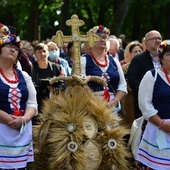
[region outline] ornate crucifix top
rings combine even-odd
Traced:
[[[72,15],[71,19],[66,21],[66,25],[71,26],[72,32],[72,36],[64,36],[62,32],[63,31],[57,31],[55,36],[52,37],[52,41],[56,42],[60,48],[61,47],[62,47],[64,42],[73,42],[74,47],[75,51],[74,56],[75,59],[74,64],[74,73],[75,75],[79,75],[81,74],[81,70],[80,53],[80,43],[83,42],[89,42],[89,46],[92,47],[95,41],[99,40],[99,38],[96,34],[91,31],[88,35],[80,35],[79,32],[79,27],[84,25],[84,21],[80,20],[79,20],[78,16],[74,14],[75,15]]]
[[[88,82],[91,81],[104,85],[106,85],[104,80],[100,77],[96,76],[85,76],[81,75],[80,48],[80,43],[83,42],[89,42],[89,46],[92,47],[95,41],[98,41],[100,38],[92,31],[89,32],[88,35],[79,35],[79,27],[83,25],[84,25],[84,21],[80,20],[79,20],[78,16],[74,14],[71,18],[71,20],[67,20],[66,23],[66,25],[71,26],[72,30],[72,36],[64,36],[62,32],[63,31],[57,31],[55,36],[52,37],[52,41],[56,42],[60,48],[61,47],[62,47],[64,42],[73,42],[74,47],[75,51],[74,58],[75,58],[74,65],[74,73],[72,76],[64,77],[66,76],[61,76],[55,77],[50,80],[50,84],[52,84],[57,81],[62,80],[63,80],[70,86],[80,85],[82,86],[87,85]]]

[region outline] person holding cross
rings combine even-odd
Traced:
[[[109,36],[110,32],[109,29],[101,25],[92,28],[91,30],[100,37],[99,41],[96,41],[93,46],[90,54],[86,54],[81,57],[81,71],[82,75],[100,76],[104,79],[107,85],[105,86],[92,82],[89,82],[89,87],[94,91],[95,95],[100,96],[104,97],[102,98],[108,101],[108,107],[116,107],[117,113],[120,109],[120,100],[126,95],[127,91],[127,85],[124,77],[123,72],[118,60],[114,59],[114,58],[107,54],[109,47],[108,34]]]

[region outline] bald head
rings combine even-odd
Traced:
[[[145,40],[144,40],[146,48],[151,54],[151,55],[157,57],[155,58],[159,57],[157,55],[157,49],[161,43],[162,42],[162,38],[161,34],[157,31],[156,30],[152,30],[148,32],[145,36]]]
[[[146,34],[144,40],[145,38],[145,42],[149,41],[147,40],[153,37],[161,37],[161,35],[158,31],[154,30],[152,30],[147,33]]]

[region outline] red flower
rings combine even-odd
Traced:
[[[99,25],[99,30],[102,30],[104,27],[105,26]]]

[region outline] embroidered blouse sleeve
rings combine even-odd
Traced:
[[[124,75],[122,68],[118,60],[116,59],[113,60],[115,61],[118,68],[118,72],[119,72],[120,79],[118,87],[118,89],[116,89],[124,92],[127,93],[127,85]]]
[[[86,57],[85,56],[81,56],[80,60],[81,58],[81,73],[82,75],[86,75]]]
[[[144,119],[148,120],[151,116],[154,116],[158,112],[154,107],[152,102],[152,98],[154,86],[155,81],[154,77],[151,72],[152,71],[150,71],[146,72],[146,73],[141,81],[140,85],[139,86],[138,97],[139,107],[144,117]]]
[[[28,91],[28,98],[26,106],[27,105],[26,107],[32,107],[36,109],[36,116],[38,113],[38,108],[37,110],[38,104],[37,106],[36,91],[34,85],[30,76],[24,71],[22,71],[22,73],[25,79],[27,85]]]

